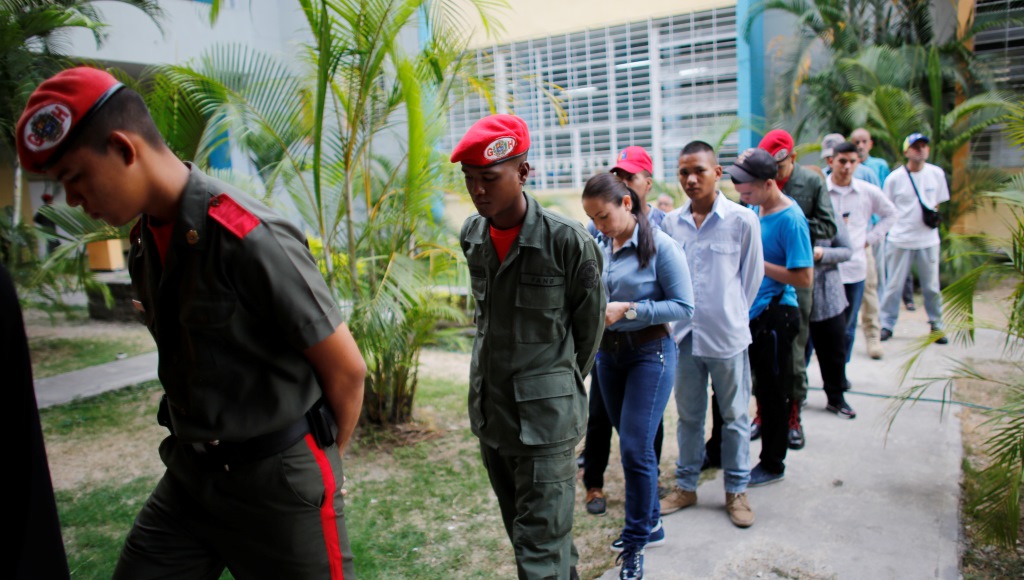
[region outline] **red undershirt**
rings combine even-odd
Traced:
[[[493,225],[489,226],[491,240],[497,252],[499,258],[499,262],[503,262],[514,241],[518,236],[522,227],[522,222],[513,228],[503,230],[495,228]]]
[[[165,263],[166,254],[169,246],[172,233],[175,222],[171,222],[163,224],[156,224],[153,219],[148,219],[148,226],[152,234],[160,257],[161,265]]]

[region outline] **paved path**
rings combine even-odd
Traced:
[[[944,414],[939,404],[921,403],[903,410],[886,438],[888,399],[877,396],[897,393],[901,367],[912,339],[928,332],[922,313],[904,313],[895,337],[887,343],[887,358],[877,362],[868,358],[860,335],[848,372],[854,391],[848,399],[859,414],[856,420],[844,421],[824,411],[824,393],[813,388],[803,414],[808,446],[788,455],[786,481],[748,492],[758,521],[747,531],[733,527],[726,516],[720,471],[698,488],[698,505],[665,517],[667,544],[647,550],[646,577],[654,579],[747,578],[829,578],[852,579],[959,578],[959,485],[962,451],[958,407],[947,408]],[[37,400],[41,408],[156,378],[157,354],[151,353],[36,381]],[[1002,353],[1002,336],[982,330],[975,345],[968,350],[954,345],[932,347],[924,359],[924,374],[932,376],[950,364],[946,356],[972,357],[977,361],[999,359]],[[676,455],[674,427],[666,422],[665,461]],[[809,370],[812,388],[821,384],[816,361]],[[750,449],[755,460],[761,446],[755,441]],[[609,570],[602,578],[617,579],[617,570]],[[674,419],[674,403],[670,401],[670,416]],[[928,394],[938,396],[938,388]]]
[[[35,380],[35,390],[39,408],[44,408],[69,402],[77,398],[91,397],[101,393],[152,380],[157,379],[157,352],[149,353],[107,363],[56,376]]]
[[[929,331],[923,316],[902,315],[896,336],[885,344],[888,354],[881,362],[868,359],[860,332],[848,372],[855,393],[847,397],[859,416],[849,422],[824,411],[825,397],[820,388],[812,390],[803,414],[807,443],[803,450],[788,452],[786,480],[747,492],[758,521],[746,531],[732,526],[725,511],[721,470],[698,487],[698,505],[664,517],[667,544],[646,550],[645,578],[658,579],[752,578],[809,578],[870,579],[959,578],[959,510],[962,449],[959,408],[924,402],[902,409],[886,438],[888,399],[875,396],[896,394],[905,350],[913,339]],[[971,356],[977,361],[998,359],[1002,353],[1002,334],[981,330],[973,347],[934,346],[929,349],[919,376],[934,376],[951,364],[946,356]],[[674,428],[667,423],[663,462],[672,462],[676,454]],[[822,386],[816,361],[808,371],[812,387]],[[939,399],[942,388],[932,387],[925,396]],[[755,465],[761,442],[751,444],[751,454]],[[618,578],[616,568],[603,575],[603,579]]]

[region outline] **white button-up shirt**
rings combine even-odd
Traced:
[[[690,332],[693,336],[693,355],[714,358],[729,358],[743,351],[751,342],[748,313],[765,274],[760,223],[754,212],[730,200],[719,191],[711,210],[698,230],[691,211],[691,202],[669,213],[662,222],[661,228],[683,246],[690,266],[695,305],[692,319],[677,322],[672,329],[677,344]]]
[[[895,207],[880,188],[860,179],[853,178],[850,187],[839,187],[835,185],[831,173],[826,180],[836,219],[844,219],[853,252],[851,259],[838,264],[842,283],[848,284],[864,281],[867,273],[865,244],[874,244],[883,238],[898,219]],[[880,219],[873,227],[871,224],[872,214],[878,215]]]

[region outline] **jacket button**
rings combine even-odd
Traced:
[[[199,241],[199,234],[194,228],[186,233],[186,241],[191,245],[196,245]]]

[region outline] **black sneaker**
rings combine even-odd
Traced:
[[[583,454],[580,454],[576,459],[576,464],[579,469],[583,469],[585,466],[585,459]]]
[[[948,339],[944,332],[939,328],[935,325],[931,325],[931,331],[933,334],[938,333],[940,336],[933,341],[937,344],[944,345],[948,344]]]
[[[856,413],[845,400],[843,400],[836,403],[828,403],[826,406],[826,410],[832,413],[836,414],[840,417],[848,419],[853,419],[856,417]]]
[[[644,561],[644,548],[628,547],[616,558],[616,564],[622,563],[619,575],[619,580],[641,580],[644,575],[643,569]]]
[[[791,404],[791,411],[789,421],[789,428],[787,436],[787,441],[789,449],[796,450],[802,449],[805,445],[805,439],[800,418],[800,407],[799,403]]]
[[[914,303],[912,302],[906,302],[905,305],[906,310],[912,312],[916,311],[916,307]]]
[[[883,327],[880,332],[880,342],[884,342],[888,340],[893,336],[893,332],[889,329]]]
[[[748,483],[748,487],[759,487],[782,481],[785,479],[784,473],[772,473],[763,468],[760,463],[750,471],[750,479]]]
[[[587,490],[585,502],[586,511],[592,515],[601,516],[606,515],[606,499],[601,488],[591,488]]]

